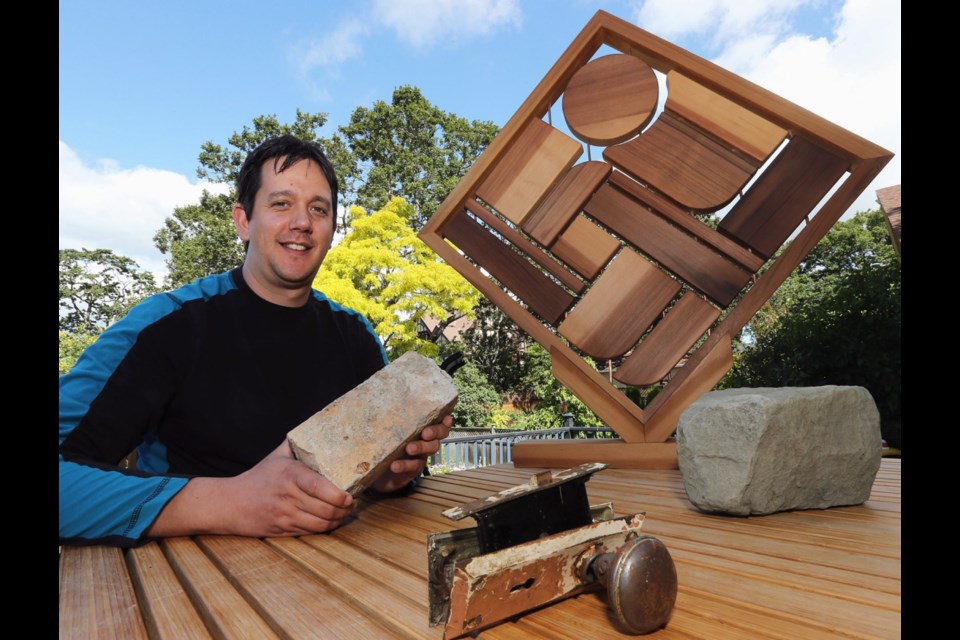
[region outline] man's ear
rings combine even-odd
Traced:
[[[244,242],[248,242],[250,238],[249,229],[249,222],[244,207],[239,203],[234,203],[232,210],[232,218],[240,240]]]

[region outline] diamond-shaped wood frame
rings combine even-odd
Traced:
[[[676,447],[669,440],[683,411],[702,394],[712,389],[732,366],[731,341],[891,159],[890,152],[714,64],[601,10],[596,13],[420,232],[421,238],[550,353],[555,376],[623,438],[619,441],[541,441],[515,445],[512,458],[517,466],[569,467],[586,461],[601,461],[617,467],[676,468]],[[577,71],[589,62],[603,45],[642,60],[661,73],[677,73],[788,132],[786,136],[838,161],[844,177],[830,196],[808,208],[791,243],[775,258],[769,247],[733,247],[759,265],[735,302],[720,305],[720,317],[654,398],[643,410],[589,365],[555,330],[569,309],[589,286],[550,253],[550,246],[530,241],[522,232],[516,214],[483,205],[488,199],[477,191],[489,188],[491,175],[510,175],[519,153],[509,154],[519,139],[527,145],[543,126],[530,127],[533,120],[543,121]],[[510,282],[536,276],[568,297],[559,307],[520,296]],[[515,184],[496,197],[529,206],[549,200],[549,193],[527,193]],[[540,146],[552,166],[574,164],[562,144]],[[614,173],[605,184],[614,184],[614,179],[655,199],[663,195]],[[481,243],[468,260],[450,236]],[[674,217],[671,224],[689,234],[700,223]],[[697,113],[686,113],[680,122],[697,122]],[[726,234],[715,234],[707,239],[727,243]],[[800,195],[805,184],[784,185]],[[537,286],[526,286],[532,297],[538,296]],[[768,182],[763,189],[769,193],[779,186]],[[666,269],[667,275],[676,278],[677,270]],[[740,201],[751,195],[749,190],[740,193]],[[577,248],[567,245],[564,250],[575,253]],[[664,268],[655,257],[652,264]],[[694,234],[695,243],[705,239]],[[489,275],[497,272],[499,282]]]

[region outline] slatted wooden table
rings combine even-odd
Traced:
[[[254,539],[208,536],[171,539],[127,551],[104,547],[65,547],[60,557],[60,638],[99,638],[287,637],[294,638],[441,638],[441,630],[427,625],[426,534],[473,524],[447,521],[440,511],[525,481],[535,470],[503,465],[424,479],[415,494],[363,506],[353,521],[331,534],[289,539]],[[645,532],[661,538],[675,558],[679,579],[679,598],[670,624],[650,638],[899,638],[901,617],[901,460],[884,459],[869,501],[862,506],[784,513],[752,518],[709,516],[697,512],[686,499],[679,471],[607,469],[593,476],[586,486],[592,503],[612,501],[618,514],[646,511]],[[548,638],[628,638],[614,629],[601,596],[589,592],[479,633],[483,639]]]

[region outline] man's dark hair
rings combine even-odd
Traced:
[[[331,188],[332,200],[331,204],[334,230],[337,220],[338,182],[333,166],[319,147],[289,134],[265,140],[247,156],[240,170],[237,181],[238,202],[242,205],[249,221],[253,212],[255,196],[261,185],[261,168],[268,161],[272,159],[274,163],[274,170],[279,173],[301,160],[313,160],[320,166]]]

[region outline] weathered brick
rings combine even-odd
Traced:
[[[408,352],[289,432],[288,440],[296,457],[339,487],[355,496],[359,494],[386,470],[393,461],[403,456],[406,444],[418,438],[423,428],[436,423],[453,411],[458,399],[458,393],[450,376],[428,358],[414,352]]]

